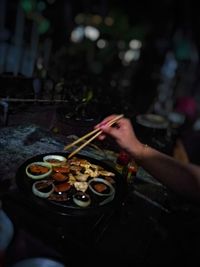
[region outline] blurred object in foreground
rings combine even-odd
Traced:
[[[12,267],[42,267],[40,266],[47,267],[65,267],[65,265],[59,262],[48,258],[44,258],[40,257],[41,258],[31,258],[22,260],[14,264]]]
[[[0,251],[5,251],[10,243],[12,239],[14,232],[13,224],[12,223],[7,215],[3,210],[4,209],[0,209]]]
[[[118,171],[122,173],[124,172],[130,160],[130,156],[124,151],[122,149],[119,153],[119,154],[116,160],[116,166],[115,166]]]
[[[138,166],[134,160],[132,160],[128,163],[127,170],[127,182],[129,186],[133,186],[135,177],[136,177],[137,172],[139,167]]]

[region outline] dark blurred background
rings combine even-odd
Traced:
[[[199,131],[199,114],[200,92],[199,70],[200,24],[197,3],[187,0],[180,1],[169,0],[148,2],[144,1],[85,0],[79,1],[65,0],[0,0],[0,88],[1,106],[5,109],[5,98],[9,99],[11,110],[16,108],[25,99],[30,104],[37,99],[59,103],[60,113],[66,118],[75,118],[98,119],[112,113],[123,113],[131,118],[142,113],[155,113],[163,116],[178,124],[187,121],[194,131]]]
[[[57,255],[57,250],[69,263],[69,258],[78,258],[74,253],[80,246],[82,253],[94,251],[102,252],[102,261],[105,261],[104,252],[112,259],[122,252],[136,262],[141,258],[143,262],[162,263],[165,258],[165,267],[175,262],[195,262],[199,255],[199,208],[190,210],[187,205],[182,207],[182,201],[156,183],[143,171],[139,173],[133,188],[131,183],[131,195],[124,201],[122,209],[114,220],[116,224],[110,224],[112,214],[96,221],[90,219],[77,228],[73,217],[73,227],[64,220],[52,215],[48,216],[30,202],[19,192],[7,194],[14,184],[15,173],[20,164],[34,155],[63,149],[63,145],[88,132],[93,126],[107,115],[114,113],[127,115],[136,125],[137,133],[144,143],[154,147],[185,162],[191,162],[200,165],[200,43],[200,21],[198,1],[188,0],[164,0],[160,1],[126,0],[0,0],[0,154],[1,158],[0,177],[0,197],[4,199],[3,207],[7,208],[15,224],[14,242],[8,250],[8,261],[14,262],[24,256],[39,255]],[[106,161],[111,158],[113,162],[127,164],[127,155],[119,152],[119,148],[108,137],[105,143],[96,141],[84,151]],[[90,235],[94,232],[101,240],[101,235],[108,234],[101,242],[98,250],[96,244],[91,251],[85,243],[90,243]],[[148,128],[136,123],[138,119],[150,114],[159,115],[148,122]],[[6,234],[9,226],[8,221],[0,233]],[[176,144],[180,146],[180,151],[176,150]],[[56,246],[51,247],[51,239]],[[133,190],[139,194],[132,194]]]

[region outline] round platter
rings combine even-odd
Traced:
[[[106,171],[114,173],[114,177],[113,178],[115,182],[113,186],[115,190],[113,197],[108,199],[109,201],[93,194],[89,189],[85,192],[90,195],[91,199],[91,204],[86,207],[80,207],[76,205],[73,201],[73,197],[66,201],[58,201],[47,199],[41,198],[33,194],[32,189],[33,184],[35,180],[30,178],[26,173],[27,166],[33,162],[38,162],[43,161],[43,158],[48,155],[52,155],[49,153],[47,154],[40,154],[33,157],[29,159],[20,166],[17,171],[16,176],[16,182],[18,187],[20,191],[23,195],[24,200],[32,206],[45,210],[51,213],[56,213],[64,215],[77,216],[84,216],[96,214],[104,211],[110,209],[117,207],[122,203],[124,198],[127,191],[127,187],[126,180],[119,172],[106,163],[93,158],[77,154],[76,157],[80,159],[84,159],[88,161],[92,164],[98,165],[106,170]],[[66,153],[59,152],[53,154],[68,158],[66,157],[69,155]]]

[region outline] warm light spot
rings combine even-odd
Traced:
[[[129,42],[129,47],[132,49],[137,50],[135,49],[139,49],[143,46],[142,45],[141,41],[134,39]]]
[[[92,41],[95,41],[99,38],[100,34],[99,30],[96,28],[92,26],[86,26],[85,29],[85,37],[86,37]]]
[[[82,41],[84,37],[84,28],[83,26],[79,26],[75,28],[71,33],[71,37],[70,37],[72,42],[77,43]]]
[[[140,51],[138,50],[127,50],[124,55],[124,61],[128,63],[132,62],[130,61],[135,61],[139,59],[140,55]]]

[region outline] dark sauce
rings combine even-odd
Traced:
[[[65,192],[55,192],[51,194],[48,199],[52,201],[64,202],[68,202],[70,199],[69,195]]]
[[[48,185],[50,184],[46,184],[46,185],[43,183],[38,183],[36,186],[37,190],[41,191],[39,192],[47,193],[51,191],[52,189],[52,184]]]
[[[92,182],[91,187],[92,185],[92,187],[96,192],[106,194],[110,193],[110,189],[105,183],[97,182]],[[103,189],[102,190],[98,190],[99,185],[100,187],[101,185]]]
[[[50,163],[59,163],[63,161],[56,159],[55,159],[47,159],[46,161]]]
[[[85,202],[86,202],[90,199],[88,195],[82,192],[78,192],[74,197],[78,200]]]
[[[50,170],[48,168],[43,166],[37,165],[33,165],[28,168],[28,172],[32,174],[33,175],[41,175],[46,173]]]

